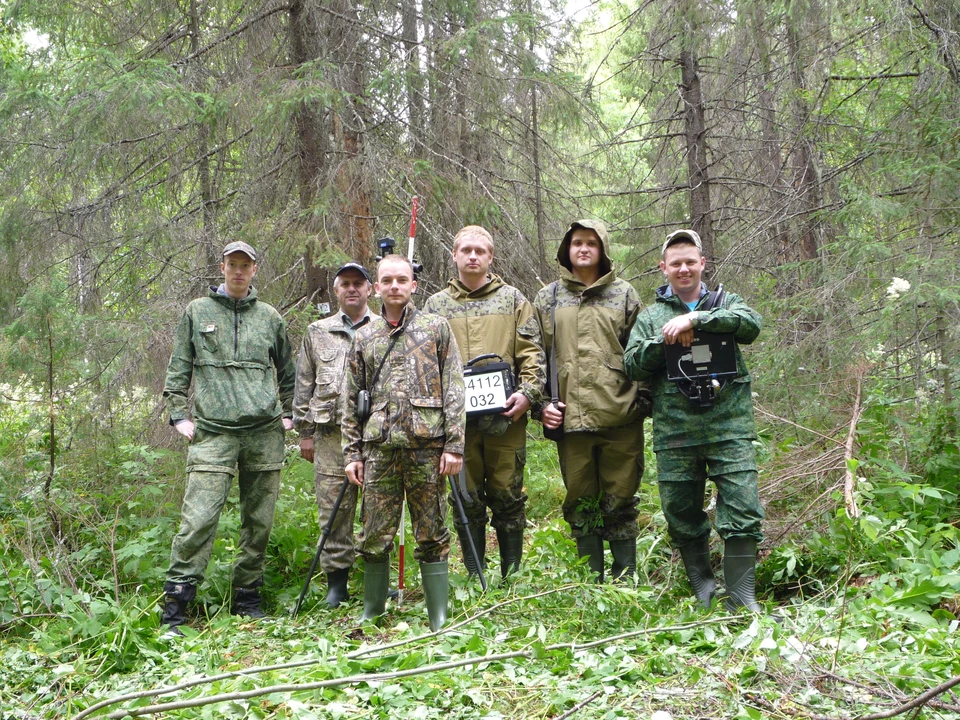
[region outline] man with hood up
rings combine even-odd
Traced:
[[[709,608],[714,600],[716,584],[710,561],[710,521],[704,509],[705,481],[710,478],[717,487],[716,528],[724,543],[723,567],[728,610],[762,611],[755,598],[754,581],[757,543],[762,540],[761,523],[764,516],[758,493],[758,474],[754,445],[756,434],[750,376],[738,345],[753,343],[761,329],[761,317],[736,294],[727,293],[717,307],[709,307],[709,294],[701,279],[706,263],[699,234],[685,228],[669,235],[663,244],[660,268],[668,282],[656,291],[656,302],[641,313],[631,332],[623,363],[629,377],[651,383],[653,400],[653,434],[661,502],[673,546],[678,549],[693,590],[702,607]],[[694,339],[694,328],[714,333],[731,333],[735,339],[737,376],[718,392],[710,407],[702,407],[686,398],[678,384],[667,380],[665,346],[678,343],[688,348]]]
[[[598,220],[580,220],[573,222],[559,245],[560,280],[542,289],[534,301],[546,351],[550,354],[555,335],[556,357],[548,357],[556,366],[559,384],[559,403],[545,403],[540,416],[546,429],[563,428],[563,437],[557,443],[561,472],[566,489],[563,512],[575,540],[579,556],[585,558],[601,583],[604,577],[604,539],[610,544],[613,578],[636,573],[637,492],[643,471],[643,420],[651,408],[646,384],[633,382],[625,375],[621,358],[633,323],[642,308],[638,294],[627,281],[617,278],[610,256],[607,228]]]
[[[503,578],[520,564],[526,522],[523,483],[526,454],[527,409],[541,401],[545,380],[545,359],[540,340],[540,330],[532,306],[518,289],[504,283],[500,277],[488,271],[495,255],[492,234],[483,227],[472,225],[463,228],[455,235],[452,254],[459,276],[450,280],[446,288],[428,299],[422,310],[447,318],[464,362],[483,354],[496,354],[512,367],[516,380],[516,390],[506,401],[506,411],[499,415],[485,415],[467,421],[464,460],[467,492],[463,503],[470,527],[462,527],[460,517],[454,517],[465,565],[471,574],[477,574],[476,562],[468,550],[467,532],[471,535],[482,566],[484,558],[488,506],[497,535]]]

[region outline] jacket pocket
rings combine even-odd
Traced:
[[[386,434],[387,420],[387,401],[384,401],[371,408],[371,414],[364,424],[362,438],[363,442],[383,442]]]
[[[210,353],[216,353],[219,347],[218,332],[216,324],[212,323],[204,323],[199,327],[200,345],[203,351]]]
[[[314,394],[309,403],[315,424],[324,425],[339,423],[339,418],[337,414],[337,407],[341,388],[340,379],[335,371],[329,370],[318,373],[315,380],[316,384]]]
[[[411,398],[411,427],[414,437],[421,438],[438,438],[444,435],[443,401],[439,398]]]

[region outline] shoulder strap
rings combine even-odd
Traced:
[[[393,348],[397,340],[402,333],[402,331],[400,331],[393,335],[390,343],[379,364],[373,376],[370,387],[371,391],[375,386],[381,372],[383,366],[386,360]]]
[[[716,291],[710,291],[708,301],[704,307],[704,310],[712,310],[721,307],[725,299],[725,293],[723,284],[720,284]]]
[[[557,360],[556,341],[556,312],[558,289],[559,282],[555,281],[553,285],[551,311],[551,322],[552,326],[550,368],[550,382],[551,398],[553,402],[559,401],[559,390]]]

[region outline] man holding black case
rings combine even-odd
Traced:
[[[657,454],[660,497],[672,544],[679,550],[688,577],[701,606],[710,607],[715,596],[716,583],[710,562],[709,540],[710,524],[704,506],[706,479],[711,479],[718,488],[716,528],[724,542],[724,572],[727,609],[762,610],[754,597],[756,545],[762,539],[761,524],[764,515],[759,501],[756,457],[753,442],[756,438],[750,377],[738,345],[751,343],[760,333],[761,317],[734,294],[725,294],[717,307],[709,308],[712,299],[701,279],[706,264],[699,235],[691,230],[679,230],[668,236],[663,246],[660,268],[669,283],[656,290],[656,303],[643,311],[635,322],[623,360],[626,373],[635,380],[650,382],[653,396],[654,448]],[[690,348],[697,332],[729,333],[735,341],[736,377],[716,390],[706,405],[690,395],[690,387],[668,379],[665,347],[678,344]],[[703,371],[709,374],[709,361]]]
[[[519,291],[488,271],[495,255],[493,237],[484,227],[472,225],[463,228],[455,235],[452,254],[459,276],[450,280],[446,288],[428,299],[423,311],[441,315],[448,320],[464,362],[485,354],[494,354],[509,366],[516,378],[517,389],[506,398],[503,412],[472,417],[467,420],[464,462],[467,490],[464,507],[470,525],[463,528],[459,518],[454,519],[468,573],[478,574],[477,561],[469,551],[467,533],[471,534],[483,570],[488,506],[497,535],[503,576],[519,565],[522,554],[526,496],[523,490],[526,444],[527,409],[540,401],[543,392],[545,359],[540,343],[540,331],[532,306]]]

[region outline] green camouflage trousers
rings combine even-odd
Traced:
[[[758,494],[758,477],[755,449],[750,439],[739,439],[684,448],[657,451],[659,494],[673,547],[681,547],[693,541],[707,537],[710,531],[709,518],[703,507],[707,479],[712,480],[717,488],[715,523],[718,534],[725,540],[731,536],[748,537],[762,542],[761,523],[764,517]]]
[[[570,524],[572,536],[598,535],[607,540],[622,540],[635,538],[638,534],[637,519],[638,499],[636,495],[643,472],[644,448],[643,422],[640,420],[621,427],[599,431],[568,433],[557,444],[561,472],[566,491],[563,507],[564,518]]]
[[[319,512],[320,529],[325,528],[330,519],[330,514],[345,479],[340,427],[317,425],[315,430],[314,446],[315,488]],[[355,485],[349,484],[320,558],[320,566],[325,573],[352,567],[355,559],[354,532],[358,489]]]
[[[495,529],[506,531],[519,531],[526,527],[525,505],[527,498],[523,490],[524,472],[526,456],[526,416],[520,420],[510,424],[503,435],[490,435],[480,432],[475,421],[471,420],[467,423],[464,462],[468,498],[464,498],[464,508],[470,525],[479,528],[486,527],[488,506],[492,514],[492,524]],[[455,526],[461,527],[460,518],[454,513]]]
[[[405,494],[417,546],[414,555],[417,561],[431,563],[447,560],[450,544],[450,533],[446,526],[446,478],[438,473],[441,448],[421,449],[383,449],[376,445],[364,447],[364,480],[361,504],[362,530],[357,541],[357,552],[368,562],[384,562],[388,560],[399,526],[403,499]]]
[[[172,543],[170,565],[166,577],[168,582],[198,585],[202,582],[211,556],[220,514],[228,495],[233,477],[239,468],[239,488],[241,521],[238,556],[233,567],[233,587],[251,588],[262,585],[266,549],[273,522],[284,452],[284,433],[279,423],[275,428],[253,435],[228,435],[197,429],[187,454],[187,483],[182,507],[180,528]]]

